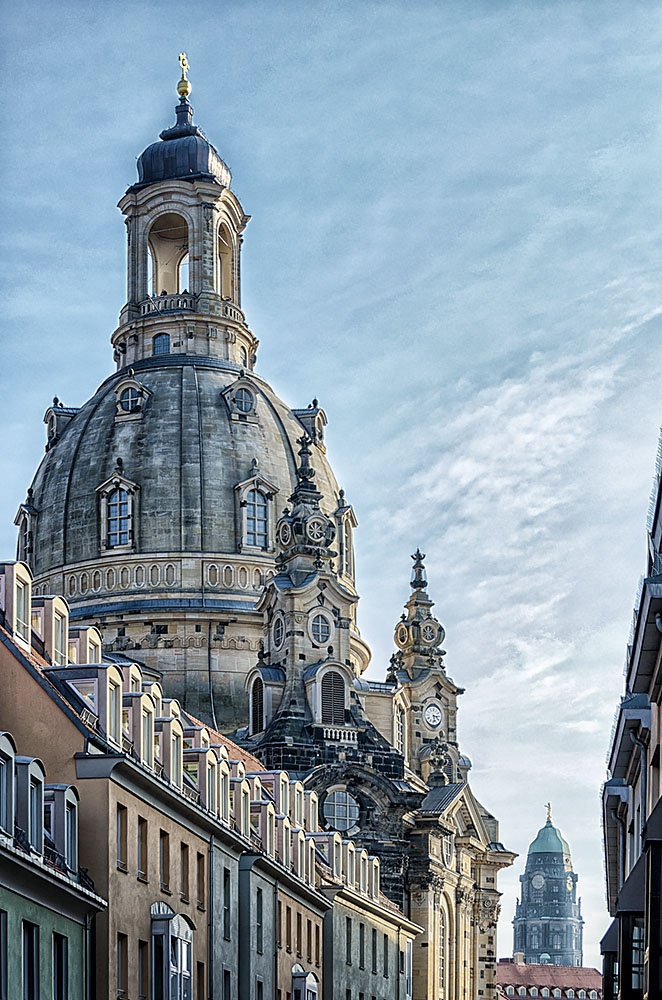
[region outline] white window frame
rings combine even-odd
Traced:
[[[138,500],[139,486],[118,474],[113,476],[98,487],[96,491],[99,498],[99,542],[101,555],[107,555],[134,551],[137,536],[138,518]],[[118,490],[123,490],[127,493],[128,515],[129,522],[128,535],[128,542],[110,546],[108,539],[109,531],[109,509],[110,497]]]
[[[275,498],[279,488],[258,474],[234,486],[240,532],[239,551],[251,553],[275,552]],[[264,495],[266,502],[266,545],[256,545],[248,542],[247,506],[249,494],[254,490],[260,492]]]

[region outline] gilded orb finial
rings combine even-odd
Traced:
[[[182,75],[177,86],[177,91],[181,99],[182,98],[187,98],[191,92],[191,85],[187,77],[189,66],[186,53],[182,52],[179,56],[179,61],[182,71]]]

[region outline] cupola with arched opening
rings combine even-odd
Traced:
[[[148,147],[138,159],[139,181],[129,188],[118,205],[125,216],[127,231],[127,301],[120,315],[120,324],[112,338],[117,365],[120,370],[145,358],[164,353],[207,355],[250,370],[254,363],[258,342],[246,324],[241,307],[241,274],[240,263],[241,235],[249,219],[230,187],[232,174],[200,128],[193,123],[193,109],[183,96],[176,107],[177,124],[161,133],[159,141]],[[158,350],[154,350],[155,337],[160,337]]]

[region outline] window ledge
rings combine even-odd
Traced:
[[[161,892],[167,895],[172,895],[172,892],[169,888],[167,884],[162,883],[161,886]]]
[[[147,873],[139,873],[137,877],[137,881],[138,881],[145,884],[149,884],[149,880],[146,874]]]

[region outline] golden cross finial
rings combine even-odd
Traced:
[[[182,52],[179,56],[179,62],[181,67],[182,73],[181,79],[178,83],[177,90],[180,97],[184,98],[188,97],[191,91],[191,86],[188,80],[187,75],[189,69],[189,65],[186,53]]]
[[[551,813],[551,803],[549,802],[544,805],[546,805],[547,813],[547,822],[551,822],[552,818]]]

